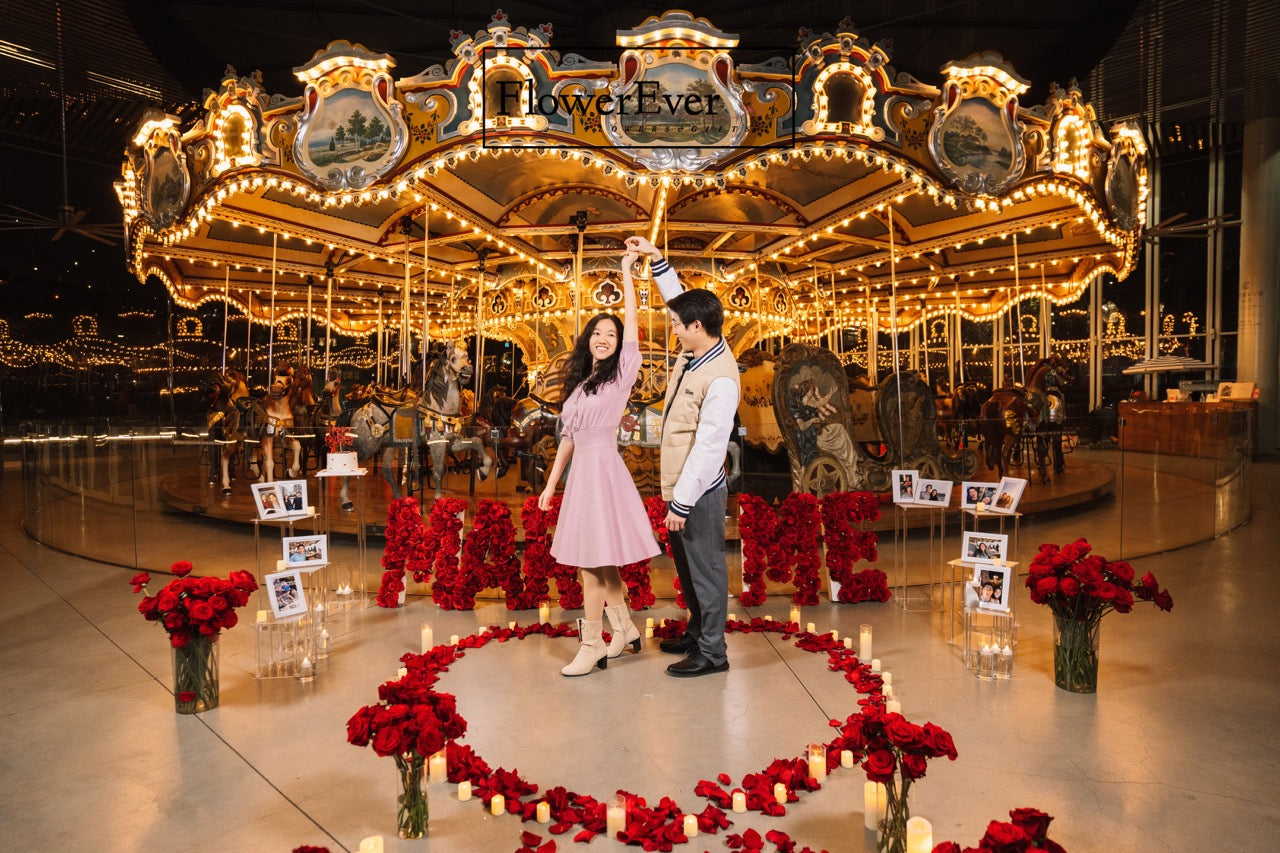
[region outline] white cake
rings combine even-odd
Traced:
[[[330,472],[353,472],[358,470],[358,460],[357,453],[352,451],[346,451],[344,452],[332,452],[328,454],[326,461],[326,470]]]

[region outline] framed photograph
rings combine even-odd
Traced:
[[[1027,479],[1004,477],[998,487],[995,501],[989,508],[992,512],[1003,513],[1011,513],[1015,512],[1023,492],[1027,484]]]
[[[313,535],[285,537],[281,540],[283,544],[283,560],[291,566],[297,566],[307,568],[322,566],[327,564],[327,535]]]
[[[1009,596],[1011,592],[1011,569],[1006,566],[983,566],[977,572],[976,582],[978,609],[992,611],[1007,612],[1009,608]]]
[[[266,574],[264,579],[272,611],[276,619],[305,613],[307,609],[300,571],[296,569]]]
[[[1008,536],[1004,534],[998,534],[973,531],[967,531],[963,533],[961,558],[966,564],[982,566],[993,565],[996,560],[1006,561],[1007,557]]]
[[[919,477],[919,470],[894,469],[891,473],[891,486],[893,503],[903,505],[914,505]]]
[[[1176,388],[1170,388],[1166,390],[1166,401],[1171,402],[1180,402],[1183,400],[1182,391]]]
[[[264,520],[281,518],[286,515],[283,498],[279,488],[278,482],[250,484],[259,518]]]
[[[274,483],[278,490],[285,514],[291,516],[306,515],[308,511],[308,502],[307,485],[305,480],[287,480]]]
[[[953,485],[950,481],[939,480],[919,479],[915,495],[915,504],[925,506],[945,507],[949,505],[951,490]]]
[[[976,509],[980,506],[989,510],[995,501],[998,489],[998,484],[986,482],[966,481],[961,484],[960,505],[962,509]]]

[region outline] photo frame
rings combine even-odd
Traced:
[[[275,482],[286,516],[293,517],[308,515],[309,505],[307,484],[305,480],[286,480]]]
[[[974,584],[976,588],[978,609],[986,611],[1009,612],[1009,599],[1012,592],[1011,583],[1011,568],[1005,565],[998,566],[984,566],[978,569]]]
[[[989,509],[995,513],[1011,514],[1015,512],[1027,483],[1027,479],[1009,477],[1005,477],[1000,481],[995,500]]]
[[[915,495],[915,504],[920,506],[945,507],[949,506],[953,482],[945,480],[920,479],[917,484]]]
[[[250,484],[258,514],[258,518],[262,520],[285,518],[286,514],[282,496],[278,488],[278,482]]]
[[[265,574],[264,581],[273,615],[277,618],[299,615],[308,611],[300,571],[295,569]]]
[[[961,509],[977,509],[980,505],[985,510],[989,510],[994,503],[999,489],[999,483],[972,481],[961,482],[960,505]]]
[[[986,566],[995,564],[996,560],[1003,562],[1007,561],[1008,545],[1008,535],[973,531],[964,531],[962,541],[961,561],[967,565]]]
[[[327,535],[311,535],[284,537],[282,541],[283,561],[292,567],[300,567],[307,569],[327,565]]]
[[[916,504],[915,497],[919,480],[919,471],[912,469],[894,469],[891,473],[891,492],[894,504],[911,506]]]

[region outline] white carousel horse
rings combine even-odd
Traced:
[[[352,399],[368,399],[364,404],[353,410],[340,416],[337,422],[342,425],[347,418],[353,440],[351,449],[356,452],[358,460],[363,463],[381,454],[382,472],[392,491],[393,499],[401,498],[400,484],[395,463],[395,448],[393,444],[393,420],[397,410],[408,408],[403,404],[414,402],[412,392],[398,392],[401,399],[395,400],[387,393],[380,393],[374,389],[358,389],[352,392]],[[349,497],[349,477],[341,477],[339,497],[342,509],[349,512],[355,508]]]
[[[480,460],[479,476],[482,480],[487,478],[491,469],[491,461],[480,438],[465,436],[461,388],[470,382],[474,370],[466,350],[449,342],[433,363],[427,376],[425,394],[418,402],[418,410],[422,423],[422,434],[430,455],[437,499],[442,493],[446,453],[469,451]]]

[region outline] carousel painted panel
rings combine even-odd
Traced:
[[[334,42],[324,51],[318,53],[307,66],[294,71],[307,84],[293,148],[294,159],[302,173],[327,190],[362,189],[392,171],[403,156],[408,137],[408,127],[403,115],[403,105],[392,97],[393,83],[388,71],[395,63],[389,56],[370,53],[358,45],[352,46],[345,42]]]
[[[847,382],[843,366],[831,351],[794,343],[783,351],[775,367],[772,394],[773,407],[786,443],[794,490],[824,496],[833,492],[863,489],[866,475],[850,431],[851,414]]]
[[[943,87],[942,103],[935,111],[929,134],[929,151],[939,169],[960,190],[973,195],[999,196],[1006,192],[1023,174],[1026,155],[1018,113],[1018,96],[1028,85],[995,53],[972,54],[965,62],[949,64],[944,70],[949,76]]]
[[[153,231],[162,231],[176,223],[190,199],[191,180],[176,117],[150,110],[134,139],[136,149],[133,153],[140,187],[140,214]]]

